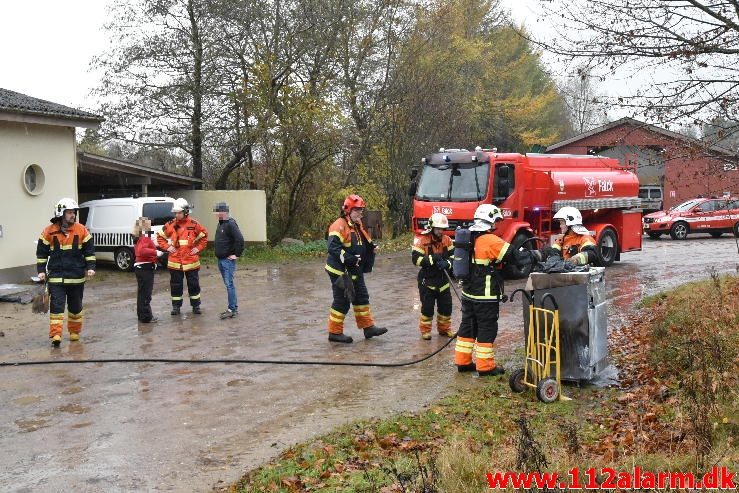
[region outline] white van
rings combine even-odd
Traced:
[[[79,216],[78,221],[85,225],[92,235],[95,246],[97,260],[113,261],[120,270],[127,271],[133,268],[134,261],[133,238],[131,233],[136,219],[145,216],[151,220],[154,234],[161,230],[163,225],[175,216],[171,211],[174,203],[174,198],[168,197],[143,197],[139,198],[118,198],[94,200],[80,204]]]

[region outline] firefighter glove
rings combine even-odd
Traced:
[[[361,258],[359,255],[346,255],[344,259],[344,265],[348,267],[353,267],[359,265]]]
[[[451,263],[446,259],[442,259],[435,261],[435,265],[441,270],[450,270],[451,266]]]

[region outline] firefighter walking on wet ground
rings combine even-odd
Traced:
[[[503,262],[512,262],[519,266],[526,265],[543,260],[540,252],[521,249],[516,250],[508,243],[493,233],[496,227],[496,222],[504,219],[500,208],[491,204],[481,204],[475,212],[473,225],[469,228],[468,237],[470,241],[469,247],[462,244],[463,240],[458,229],[456,241],[454,273],[462,279],[462,318],[457,335],[454,360],[459,372],[471,372],[476,370],[480,376],[493,376],[505,373],[503,367],[496,364],[494,356],[494,344],[498,331],[499,304],[504,292],[503,279],[497,267]],[[462,259],[463,255],[457,251],[467,249],[469,257]],[[466,264],[469,272],[463,272]],[[473,364],[473,353],[476,360]]]
[[[208,237],[206,228],[190,217],[190,206],[184,198],[176,199],[172,208],[175,218],[167,222],[157,236],[157,241],[159,248],[168,252],[167,266],[170,273],[170,284],[172,308],[171,316],[179,315],[183,302],[184,281],[186,277],[190,303],[193,314],[201,315],[201,300],[199,280],[200,259],[199,255],[207,246]]]
[[[568,263],[579,265],[586,265],[596,263],[598,259],[597,246],[595,239],[591,236],[589,230],[582,225],[582,213],[575,207],[566,206],[561,208],[552,218],[559,221],[562,233],[562,237],[557,239],[552,248]]]
[[[95,248],[92,237],[86,227],[76,221],[79,207],[76,201],[70,198],[63,198],[55,205],[50,225],[43,230],[37,243],[36,253],[38,278],[47,282],[50,298],[50,315],[49,336],[53,346],[60,347],[64,321],[65,301],[68,312],[67,327],[70,341],[78,341],[82,330],[83,318],[83,309],[82,302],[86,277],[94,277],[96,266]]]
[[[328,323],[329,341],[343,343],[353,343],[353,338],[343,333],[345,317],[352,304],[357,327],[363,331],[363,336],[367,339],[387,333],[387,328],[376,326],[370,309],[369,296],[363,275],[372,271],[374,262],[376,246],[362,224],[362,218],[366,202],[359,195],[351,194],[344,201],[340,217],[329,226],[327,241],[328,256],[325,268],[332,286],[333,300],[330,310]]]
[[[419,327],[422,339],[431,340],[432,326],[435,304],[437,308],[437,332],[441,335],[447,337],[454,337],[454,332],[451,328],[452,302],[450,283],[447,274],[451,269],[450,258],[454,248],[450,237],[443,234],[444,230],[449,227],[448,218],[442,213],[433,213],[430,218],[426,229],[419,235],[415,236],[412,247],[412,260],[415,265],[420,267],[418,275],[418,285],[421,308]]]

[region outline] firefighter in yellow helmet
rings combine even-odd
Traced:
[[[430,341],[435,304],[437,308],[437,330],[440,335],[453,338],[454,332],[451,328],[452,302],[449,280],[446,273],[451,270],[450,257],[454,248],[450,237],[443,234],[444,230],[449,227],[448,218],[442,213],[433,213],[430,218],[426,228],[420,235],[416,235],[412,247],[412,260],[415,265],[420,267],[418,275],[418,285],[421,308],[419,327],[422,339]]]
[[[566,262],[577,265],[584,265],[596,263],[598,259],[597,246],[596,242],[590,234],[588,229],[583,226],[582,221],[582,215],[578,209],[574,207],[567,206],[562,208],[552,217],[559,221],[562,233],[562,237],[557,239],[552,248],[558,252]]]
[[[325,269],[331,281],[333,296],[328,323],[329,341],[343,343],[353,343],[353,338],[343,333],[345,318],[351,304],[354,308],[354,314],[357,326],[367,339],[387,333],[387,328],[376,326],[370,310],[369,295],[364,279],[364,274],[371,272],[373,267],[376,247],[361,222],[365,206],[365,200],[358,195],[351,194],[344,201],[340,217],[332,223],[328,230],[327,243],[328,254]]]
[[[502,212],[497,206],[490,204],[481,204],[475,212],[473,225],[469,228],[472,233],[473,246],[469,278],[462,283],[462,318],[457,335],[454,360],[459,372],[471,372],[476,370],[480,376],[493,376],[506,373],[502,366],[496,364],[494,357],[494,344],[498,330],[499,305],[504,291],[503,280],[497,268],[501,263],[510,261],[520,266],[543,260],[542,254],[538,251],[514,250],[510,244],[494,234],[497,222],[503,220]],[[473,364],[473,353],[477,360]]]
[[[183,301],[184,281],[186,277],[190,303],[193,314],[200,315],[201,298],[199,280],[199,272],[200,266],[199,255],[207,246],[208,237],[206,228],[190,217],[190,206],[184,198],[177,198],[174,203],[172,208],[175,218],[167,222],[157,236],[157,241],[159,248],[168,252],[167,266],[170,273],[170,286],[172,306],[171,316],[179,315]]]
[[[68,313],[67,327],[70,341],[78,341],[82,330],[83,316],[82,302],[86,277],[91,277],[95,274],[96,262],[94,243],[91,235],[85,226],[76,221],[79,206],[75,200],[70,198],[62,198],[54,207],[54,215],[51,219],[51,224],[43,230],[37,244],[36,254],[38,278],[47,281],[50,298],[50,319],[49,336],[54,347],[59,347],[64,323],[65,300]]]

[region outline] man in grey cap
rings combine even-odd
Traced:
[[[244,251],[244,239],[236,221],[230,217],[228,203],[220,202],[215,205],[213,210],[218,219],[215,237],[215,255],[218,260],[218,265],[228,294],[228,309],[220,314],[221,319],[233,318],[237,315],[238,309],[236,291],[234,283],[234,277],[237,259]]]

